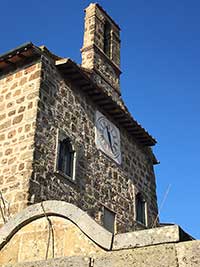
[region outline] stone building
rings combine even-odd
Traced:
[[[120,92],[120,42],[119,27],[98,4],[91,4],[86,10],[84,38],[81,67],[69,59],[58,58],[44,47],[37,47],[30,43],[21,46],[1,56],[0,62],[1,84],[1,188],[2,196],[9,202],[11,214],[19,212],[26,206],[46,200],[63,200],[74,204],[86,212],[100,224],[107,224],[110,219],[112,231],[121,232],[133,230],[137,227],[152,227],[157,217],[156,187],[153,166],[156,161],[151,149],[155,141],[131,116],[124,104]]]
[[[0,164],[0,199],[1,223],[5,225],[0,229],[0,264],[23,262],[29,260],[43,259],[47,242],[46,257],[74,256],[89,257],[92,264],[90,256],[110,250],[116,250],[175,242],[191,239],[176,226],[160,227],[148,230],[159,225],[155,178],[153,166],[157,161],[151,149],[156,143],[155,139],[134,119],[127,109],[121,97],[120,88],[120,28],[106,12],[97,4],[91,4],[86,8],[84,38],[82,50],[82,64],[78,65],[70,59],[57,57],[45,47],[39,47],[31,43],[27,43],[0,56]],[[163,251],[163,256],[169,248],[167,244]],[[52,243],[51,250],[48,246]]]

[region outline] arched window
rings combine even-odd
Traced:
[[[144,199],[141,194],[142,193],[138,193],[136,196],[136,221],[137,221],[145,225],[146,225],[146,203]]]
[[[74,153],[75,153],[73,149],[70,141],[69,138],[63,138],[59,140],[58,147],[58,154],[57,169],[62,173],[72,178],[75,178],[73,177],[74,175]]]

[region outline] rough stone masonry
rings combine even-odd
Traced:
[[[0,56],[0,198],[0,218],[2,226],[0,230],[0,265],[21,267],[56,266],[82,266],[99,267],[107,265],[115,267],[128,266],[180,267],[199,266],[200,261],[199,256],[200,246],[199,241],[195,241],[177,225],[163,226],[159,224],[155,178],[153,166],[157,161],[151,148],[157,141],[131,116],[122,99],[120,89],[120,28],[106,12],[97,4],[91,4],[86,9],[84,39],[82,50],[82,64],[78,65],[69,58],[61,58],[53,54],[45,47],[38,47],[31,43],[27,43]],[[97,135],[96,114],[102,114],[102,133]],[[121,157],[119,162],[115,160],[115,144]],[[101,143],[105,145],[106,149],[96,144]],[[111,229],[109,224],[113,224]]]
[[[115,232],[124,232],[140,228],[151,227],[157,223],[157,208],[156,187],[153,166],[155,159],[150,147],[144,143],[152,140],[148,134],[131,116],[121,99],[119,85],[119,48],[120,44],[119,35],[119,28],[102,8],[97,4],[91,4],[86,11],[84,45],[82,49],[83,63],[81,67],[70,61],[64,60],[54,55],[45,48],[37,47],[32,44],[28,44],[2,56],[0,61],[5,63],[0,66],[1,70],[0,79],[1,101],[0,112],[1,166],[0,189],[7,206],[4,216],[4,220],[11,215],[23,210],[26,206],[46,200],[63,200],[76,205],[86,212],[99,223],[103,224],[103,216],[105,208],[115,214]],[[97,148],[95,142],[95,114],[97,110],[102,114],[119,129],[122,160],[120,165],[115,162],[107,155]],[[65,135],[70,140],[76,156],[74,169],[75,177],[71,179],[57,170],[58,150],[58,140],[61,133]],[[142,224],[136,221],[136,196],[139,192],[145,201],[145,209],[146,223]],[[102,44],[106,38],[104,33],[105,23],[110,24],[110,55],[105,54]],[[10,66],[7,57],[16,62]],[[84,88],[86,81],[89,89]],[[94,92],[99,98],[93,98]],[[85,79],[82,83],[80,79]],[[77,78],[79,74],[81,78]]]

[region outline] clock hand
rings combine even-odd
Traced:
[[[110,133],[108,129],[108,127],[106,127],[108,138],[111,150],[113,152],[112,142]]]

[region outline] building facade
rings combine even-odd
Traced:
[[[120,28],[105,11],[97,4],[90,4],[86,10],[84,40],[82,50],[82,62],[81,66],[69,59],[61,58],[52,54],[46,47],[38,47],[30,43],[25,44],[0,56],[0,157],[1,169],[0,180],[1,202],[1,220],[5,222],[11,216],[21,211],[27,206],[49,200],[59,200],[71,203],[85,211],[97,222],[113,233],[118,233],[153,227],[159,224],[158,214],[155,177],[153,167],[157,162],[151,148],[157,141],[132,117],[121,98],[120,87]]]

